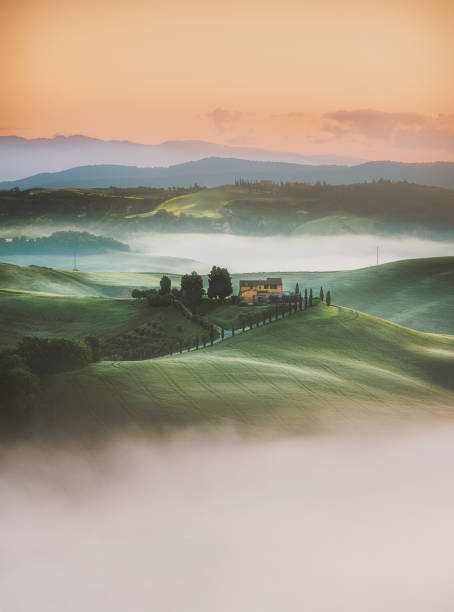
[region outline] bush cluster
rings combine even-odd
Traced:
[[[12,426],[19,426],[25,409],[33,405],[40,388],[40,377],[55,373],[77,369],[99,360],[101,355],[99,342],[96,337],[90,336],[83,340],[55,339],[32,337],[24,337],[17,347],[5,350],[0,353],[0,423],[8,429]]]

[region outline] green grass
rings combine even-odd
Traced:
[[[282,276],[285,290],[293,290],[298,281],[300,288],[313,287],[315,296],[319,294],[320,286],[324,287],[325,293],[330,288],[334,304],[345,306],[421,331],[454,334],[454,256],[422,259],[406,260],[351,271],[282,273],[278,272],[264,272],[260,276]],[[234,288],[237,289],[240,278],[256,278],[258,273],[234,275]]]
[[[130,297],[132,288],[143,288],[158,287],[162,273],[106,272],[89,272],[62,270],[36,266],[19,266],[11,264],[0,263],[0,289],[8,289],[76,296]],[[168,274],[173,282],[179,282],[180,276]]]
[[[25,335],[48,337],[82,338],[88,335],[94,335],[101,339],[114,337],[154,321],[167,331],[168,335],[178,337],[177,330],[178,325],[183,329],[180,333],[182,338],[192,338],[201,334],[200,327],[184,318],[175,308],[151,308],[145,303],[138,303],[131,299],[92,297],[77,297],[40,294],[7,290],[0,290],[0,347],[14,345]]]
[[[199,314],[213,322],[219,326],[223,326],[227,329],[231,329],[233,325],[237,329],[241,327],[243,317],[254,317],[256,314],[268,309],[268,306],[255,306],[241,307],[236,305],[224,304],[209,300],[204,300],[198,310]]]
[[[316,272],[289,272],[263,271],[233,275],[234,292],[238,292],[239,279],[273,276],[282,276],[285,290],[294,290],[297,281],[301,288],[312,287],[317,295],[322,284],[325,290],[331,289],[334,304],[356,309],[421,331],[454,334],[454,257],[406,260],[350,271]],[[0,263],[0,288],[84,296],[88,295],[126,297],[134,287],[157,287],[162,274],[146,273],[75,272],[36,267],[23,267]],[[216,321],[230,326],[233,318],[239,324],[237,311],[227,311],[227,307],[222,306],[212,311]],[[181,277],[169,274],[173,285],[178,285]]]
[[[320,233],[325,234],[376,233],[407,234],[415,231],[420,235],[448,235],[453,226],[453,211],[454,191],[403,182],[399,183],[384,182],[347,185],[320,185],[296,184],[270,188],[258,185],[224,185],[170,198],[148,211],[139,211],[128,216],[151,217],[160,209],[176,215],[186,214],[198,218],[221,218],[229,223],[232,232],[242,234],[283,234]]]
[[[377,413],[387,419],[395,415],[423,415],[450,412],[454,403],[454,338],[420,333],[349,309],[317,305],[313,309],[234,337],[213,347],[186,354],[139,362],[102,362],[79,371],[50,377],[45,384],[46,392],[35,416],[37,431],[59,432],[72,436],[89,436],[117,428],[160,429],[188,426],[224,426],[256,429],[270,427],[291,431],[312,430],[329,416],[344,422]]]
[[[184,195],[167,200],[159,205],[154,211],[136,216],[144,217],[154,215],[157,211],[162,210],[178,215],[183,214],[189,214],[196,217],[210,217],[212,218],[221,216],[223,209],[231,203],[239,199],[251,197],[248,189],[232,185],[224,186],[211,189],[205,189],[195,193]]]

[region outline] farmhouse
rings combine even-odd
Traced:
[[[282,278],[268,278],[264,280],[240,280],[239,287],[239,294],[240,300],[250,303],[253,303],[259,301],[269,301],[270,296],[274,295],[282,298],[283,292]]]

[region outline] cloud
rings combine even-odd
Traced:
[[[308,115],[308,113],[299,111],[297,112],[282,113],[274,114],[270,115],[271,118],[286,119],[297,119],[306,118]]]
[[[386,112],[370,109],[361,109],[348,111],[343,110],[326,113],[322,116],[324,120],[322,129],[336,138],[348,137],[352,138],[359,137],[365,140],[381,140],[388,141],[393,147],[438,149],[446,151],[454,151],[454,114],[433,116],[406,112]]]
[[[218,107],[205,115],[213,121],[215,126],[219,133],[224,132],[229,129],[243,117],[244,113],[237,111],[231,111]]]

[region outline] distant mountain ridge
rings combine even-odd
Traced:
[[[251,161],[233,158],[212,157],[196,161],[183,163],[168,167],[143,168],[121,165],[101,165],[81,166],[58,172],[37,174],[20,180],[0,182],[0,189],[6,190],[16,187],[21,189],[40,188],[90,188],[114,186],[119,187],[135,187],[139,186],[160,187],[186,187],[197,183],[202,186],[210,187],[234,183],[237,179],[256,180],[267,180],[314,183],[318,181],[335,185],[368,182],[382,179],[396,181],[406,181],[424,185],[454,189],[454,162],[418,163],[406,163],[385,161],[369,162],[355,166],[329,165],[308,165],[277,162]]]
[[[284,162],[303,164],[319,164],[336,163],[348,165],[360,163],[365,160],[344,156],[328,155],[308,156],[292,152],[281,152],[271,151],[261,148],[227,145],[196,140],[167,141],[156,145],[142,144],[129,141],[112,140],[108,141],[81,135],[47,138],[27,139],[15,136],[0,136],[0,180],[16,179],[43,172],[55,172],[82,165],[105,164],[142,166],[146,167],[155,166],[163,167],[210,157],[231,157],[250,160]]]

